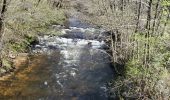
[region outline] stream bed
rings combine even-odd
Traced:
[[[0,100],[44,100],[108,100],[108,95],[107,91],[108,91],[107,83],[112,80],[114,75],[113,71],[111,67],[110,58],[104,49],[108,47],[102,39],[101,33],[105,31],[104,30],[96,28],[88,24],[82,22],[74,18],[70,18],[67,24],[68,26],[64,28],[60,29],[63,35],[57,36],[48,35],[38,36],[39,42],[32,47],[32,55],[29,56],[28,60],[20,65],[19,69],[15,72],[6,80],[0,80]],[[54,25],[54,29],[59,27]]]

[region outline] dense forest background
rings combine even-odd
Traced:
[[[112,55],[113,56],[112,61],[116,71],[120,77],[117,78],[117,81],[113,81],[111,92],[113,98],[144,99],[169,99],[169,88],[170,84],[169,75],[169,60],[170,62],[169,44],[170,40],[169,33],[170,5],[170,1],[166,0],[92,0],[85,3],[87,9],[83,9],[82,12],[86,13],[87,16],[84,18],[91,22],[99,25],[105,27],[108,31],[109,29],[111,34],[107,41],[108,41]]]
[[[127,99],[152,99],[161,100],[163,99],[168,100],[170,93],[170,30],[170,25],[169,21],[170,17],[170,0],[83,0],[71,0],[73,1],[65,0],[1,0],[0,3],[1,10],[0,19],[0,42],[1,66],[1,73],[12,70],[14,66],[11,66],[12,55],[16,54],[19,52],[27,52],[28,49],[31,43],[36,41],[36,35],[45,33],[46,34],[54,34],[49,32],[49,25],[58,24],[62,24],[66,18],[65,14],[68,13],[79,12],[79,18],[91,23],[108,30],[109,35],[106,40],[105,40],[110,48],[108,52],[112,57],[112,61],[114,68],[117,73],[117,79],[109,84],[111,88],[110,93],[112,98]]]

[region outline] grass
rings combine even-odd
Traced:
[[[28,44],[35,40],[35,36],[39,33],[47,33],[45,32],[49,31],[49,26],[53,24],[63,24],[65,17],[64,10],[60,9],[51,8],[47,1],[44,1],[39,4],[39,6],[35,6],[35,1],[29,1],[21,2],[20,0],[11,1],[11,2],[9,6],[8,11],[6,15],[6,21],[5,19],[6,25],[6,31],[7,35],[12,35],[12,38],[12,42],[13,40],[12,47],[17,50],[16,51],[20,48],[25,48],[26,46],[24,45],[30,45]],[[11,41],[11,38],[8,37],[8,41]],[[21,45],[17,45],[21,43],[19,42],[23,42],[22,43]],[[13,37],[17,37],[15,38],[13,38]],[[15,44],[14,42],[15,40]],[[21,39],[18,39],[19,38]]]
[[[13,52],[15,54],[23,52],[27,52],[29,47],[31,44],[33,42],[37,40],[37,38],[36,38],[38,34],[55,34],[56,35],[60,32],[51,32],[55,30],[53,30],[49,28],[50,25],[57,24],[64,24],[64,22],[66,18],[64,9],[62,9],[52,8],[50,4],[49,5],[48,0],[45,0],[41,1],[39,5],[37,6],[35,0],[23,1],[23,2],[20,0],[11,0],[11,2],[9,3],[7,11],[5,15],[4,25],[4,29],[3,44],[4,44],[3,51],[3,59],[5,60],[4,64],[3,64],[6,69],[7,65],[11,64],[11,60],[8,56],[9,52]],[[2,71],[0,72],[5,72],[3,71]]]

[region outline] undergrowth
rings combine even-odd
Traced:
[[[137,41],[140,41],[138,54],[137,54],[137,50],[133,58],[130,59],[125,65],[125,72],[121,74],[123,74],[123,76],[119,76],[116,80],[113,80],[113,81],[110,92],[111,93],[111,97],[115,99],[135,99],[139,100],[143,99],[148,100],[169,100],[170,96],[170,78],[169,80],[170,75],[170,71],[169,67],[170,63],[170,47],[168,44],[170,41],[170,39],[168,35],[157,38],[158,37],[150,37],[150,41],[151,45],[150,46],[151,56],[148,68],[147,66],[143,66],[144,60],[144,46],[143,46],[146,41],[143,36],[138,34],[136,37]],[[136,55],[139,55],[138,59]]]

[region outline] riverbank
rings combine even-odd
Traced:
[[[65,9],[61,8],[53,8],[51,3],[47,1],[39,2],[39,3],[33,0],[34,1],[24,1],[17,0],[9,2],[7,11],[6,12],[4,22],[5,22],[3,38],[2,43],[3,41],[2,60],[2,65],[0,69],[0,76],[3,76],[8,74],[12,72],[16,69],[14,65],[13,64],[13,60],[14,60],[18,57],[24,53],[29,53],[31,46],[32,45],[38,42],[37,37],[38,35],[43,34],[56,34],[60,33],[59,30],[53,28],[52,25],[64,25],[64,23],[66,19],[65,13]]]

